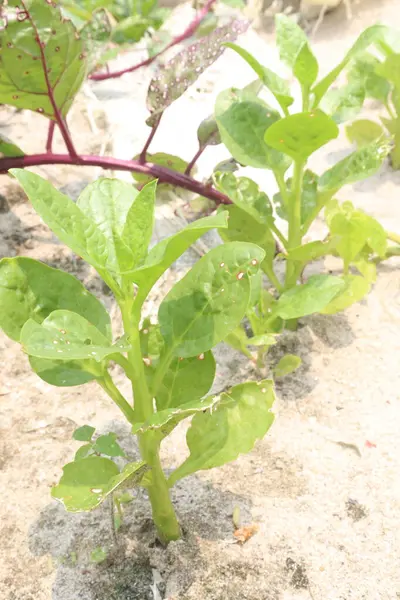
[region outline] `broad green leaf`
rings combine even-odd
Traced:
[[[250,382],[236,386],[229,391],[222,394],[215,408],[196,414],[193,419],[186,438],[190,454],[188,458],[173,472],[168,481],[170,487],[180,479],[197,471],[217,467],[234,460],[241,454],[249,452],[257,440],[263,438],[273,423],[274,417],[271,411],[275,398],[273,383],[269,380],[265,380],[258,383]]]
[[[202,412],[208,409],[212,410],[220,402],[220,397],[216,396],[210,396],[202,400],[196,400],[188,402],[176,407],[168,408],[159,411],[153,414],[146,422],[135,425],[132,431],[134,434],[143,433],[150,430],[159,430],[163,436],[168,435],[176,426],[182,420],[197,413]]]
[[[275,256],[276,247],[276,243],[269,227],[254,219],[251,215],[235,205],[225,206],[229,213],[228,228],[220,231],[221,238],[226,242],[252,242],[261,248],[265,251],[265,258],[261,265],[262,269],[265,262],[270,267]]]
[[[369,261],[367,258],[362,257],[357,259],[357,260],[353,262],[354,265],[364,278],[371,284],[376,282],[377,272],[377,268],[375,263]]]
[[[264,192],[260,191],[259,186],[252,180],[246,177],[236,177],[233,173],[227,172],[216,172],[213,178],[216,188],[230,198],[234,204],[254,218],[257,221],[266,225],[271,219],[273,212],[271,203],[268,197]]]
[[[317,60],[308,43],[304,43],[296,58],[293,68],[293,73],[300,83],[305,89],[305,93],[308,94],[308,90],[317,78],[319,69]]]
[[[91,456],[69,463],[63,467],[63,474],[58,485],[52,488],[52,497],[61,501],[69,512],[79,512],[92,510],[98,506],[113,492],[124,487],[132,487],[140,481],[147,469],[145,463],[141,462],[127,464],[121,473],[114,462],[107,458],[96,456]]]
[[[95,431],[95,428],[89,425],[83,425],[75,430],[73,433],[73,439],[77,441],[90,442],[92,439],[93,435]]]
[[[158,315],[159,324],[168,350],[172,355],[184,357],[196,356],[207,351],[221,341],[234,329],[238,326],[246,311],[249,302],[250,288],[249,277],[257,271],[266,253],[256,245],[239,242],[231,242],[213,249],[198,261],[194,266],[170,291],[160,305]]]
[[[164,64],[150,82],[147,98],[147,107],[151,113],[151,118],[147,121],[149,125],[153,125],[155,117],[162,112],[177,99],[197,80],[201,73],[211,65],[223,53],[224,49],[222,42],[229,40],[233,41],[248,28],[248,21],[232,20],[225,25],[217,28],[213,32],[188,46]]]
[[[316,275],[309,278],[305,284],[298,285],[284,292],[283,292],[273,310],[273,314],[286,320],[298,318],[312,314],[321,312],[327,305],[345,286],[343,280],[338,277],[327,275]]]
[[[288,82],[272,71],[268,68],[262,65],[247,51],[236,44],[227,42],[225,46],[237,52],[249,65],[256,73],[265,86],[268,88],[284,111],[284,113],[294,100],[290,93],[290,87]]]
[[[92,454],[92,443],[87,443],[89,444],[85,444],[79,448],[75,454],[74,459],[75,461],[80,459],[85,458],[91,454]]]
[[[68,361],[62,360],[54,360],[30,356],[29,361],[32,369],[42,380],[51,385],[59,387],[68,387],[82,385],[103,375],[103,367],[94,360],[72,360]]]
[[[344,275],[343,278],[345,285],[344,289],[321,311],[324,314],[334,314],[344,310],[353,304],[360,301],[370,290],[370,284],[364,277],[353,275]]]
[[[38,112],[54,120],[55,114],[52,98],[62,115],[66,115],[76,94],[80,87],[86,74],[86,55],[84,51],[84,44],[71,21],[63,19],[59,7],[54,3],[35,1],[22,3],[17,0],[10,0],[2,8],[3,16],[7,16],[7,26],[2,29],[2,49],[0,55],[0,103]]]
[[[155,164],[172,170],[180,173],[184,173],[188,165],[188,163],[179,157],[170,154],[162,153],[156,153],[154,154],[146,153],[146,163]],[[139,183],[143,185],[155,180],[151,175],[146,175],[139,173],[132,172],[132,177]],[[159,184],[160,189],[168,184]],[[134,157],[134,160],[139,159],[140,154]]]
[[[290,161],[281,153],[268,146],[264,140],[265,131],[276,123],[280,117],[279,113],[272,109],[255,95],[250,95],[247,91],[231,88],[220,93],[217,98],[215,108],[215,116],[222,140],[232,156],[241,164],[258,168],[266,168],[285,172],[290,165]]]
[[[287,251],[287,259],[294,261],[307,263],[332,253],[338,242],[338,238],[334,237],[325,242],[319,241],[314,241],[292,248]]]
[[[26,154],[13,142],[3,134],[0,134],[0,155],[3,157],[20,157]]]
[[[358,148],[361,148],[375,142],[383,136],[385,135],[383,128],[376,122],[366,119],[361,119],[355,121],[346,127],[346,133],[350,142],[356,144]]]
[[[355,60],[348,72],[348,81],[356,84],[358,83],[364,86],[366,96],[376,99],[384,103],[386,102],[391,90],[391,85],[387,80],[376,73],[376,69],[381,65],[380,61],[374,56],[369,53],[364,53]]]
[[[294,68],[299,55],[305,45],[308,45],[308,39],[305,33],[297,24],[295,20],[283,14],[278,14],[275,19],[276,29],[276,41],[279,52],[280,58],[283,62],[293,69]]]
[[[170,32],[165,31],[161,30],[155,33],[152,37],[148,39],[147,44],[147,48],[149,57],[153,57],[166,47],[173,39]]]
[[[163,240],[151,249],[143,265],[131,274],[132,281],[148,290],[152,287],[162,274],[201,236],[212,229],[216,228],[218,229],[227,227],[227,212],[222,212],[217,215],[203,218],[192,223],[176,234]]]
[[[108,244],[106,238],[92,220],[88,218],[72,200],[55,189],[48,181],[33,173],[22,169],[11,169],[10,171],[16,178],[22,186],[37,213],[63,243],[70,247],[74,252],[98,269],[108,268]]]
[[[253,358],[251,352],[247,348],[249,340],[246,333],[241,325],[240,325],[227,335],[224,341],[226,343],[236,350],[240,351],[249,358],[251,359]]]
[[[136,197],[133,204],[128,212],[122,235],[122,240],[130,250],[133,256],[133,264],[136,266],[143,262],[147,254],[152,235],[154,223],[154,213],[157,181],[152,181],[145,186]]]
[[[188,402],[193,402],[205,396],[211,387],[214,380],[216,368],[215,360],[211,351],[208,351],[198,356],[181,359],[177,358],[172,361],[159,386],[156,393],[157,411],[178,407]]]
[[[150,20],[139,15],[132,15],[125,19],[124,19],[115,26],[112,33],[112,41],[117,44],[132,43],[137,43],[142,39],[151,24]]]
[[[351,82],[340,88],[329,90],[325,95],[321,103],[321,107],[324,112],[330,115],[334,121],[338,124],[354,119],[361,109],[363,105],[365,97],[365,89],[363,85],[359,83]]]
[[[315,111],[299,113],[284,118],[271,125],[265,134],[265,140],[268,145],[288,155],[296,161],[305,161],[312,154],[321,147],[338,136],[339,131],[337,126],[334,121],[320,110]]]
[[[55,310],[40,324],[31,319],[26,322],[21,331],[21,343],[28,354],[40,358],[74,360],[91,359],[99,362],[111,354],[125,352],[130,349],[129,345],[119,342],[114,345],[94,326],[88,321],[76,313],[65,310]]]
[[[117,179],[99,178],[85,188],[78,198],[77,205],[84,215],[94,223],[107,241],[108,268],[118,274],[134,267],[135,260],[130,245],[123,238],[124,227],[130,210],[138,195],[137,191],[132,185]]]
[[[383,25],[374,25],[364,30],[339,64],[333,69],[321,80],[316,84],[312,90],[314,97],[313,107],[318,106],[322,98],[337,78],[343,69],[348,65],[350,61],[356,58],[365,51],[368,47],[384,38],[388,28]]]
[[[276,340],[275,335],[271,334],[261,334],[248,339],[247,344],[247,345],[259,347],[262,346],[270,346],[276,344]]]
[[[308,169],[304,173],[303,178],[301,196],[301,223],[304,224],[309,216],[314,210],[318,202],[318,175]],[[280,192],[275,194],[273,200],[278,216],[285,220],[288,220],[288,214],[287,209]],[[292,178],[288,178],[285,182],[288,197],[290,197],[293,182]]]
[[[40,323],[55,310],[61,309],[75,312],[90,321],[107,339],[111,341],[111,325],[109,316],[101,302],[96,298],[73,276],[32,259],[23,257],[5,258],[0,261],[0,326],[11,339],[19,342],[21,329],[27,320],[32,319]]]
[[[116,440],[117,436],[115,433],[111,432],[110,433],[99,436],[95,441],[93,445],[93,449],[96,453],[103,454],[110,457],[126,457],[124,452]]]
[[[400,54],[390,54],[383,63],[380,63],[376,68],[376,73],[382,77],[383,77],[393,84],[395,88],[400,89]]]
[[[323,192],[335,192],[345,185],[357,182],[374,174],[378,171],[390,150],[390,145],[387,140],[378,140],[357,150],[336,164],[320,176],[318,184],[319,190]]]
[[[202,121],[199,126],[197,132],[197,136],[200,148],[203,148],[209,145],[218,145],[222,143],[219,132],[217,124],[214,116],[210,116]]]
[[[302,360],[299,356],[291,354],[287,354],[281,359],[279,361],[274,367],[273,372],[275,377],[283,377],[293,372],[299,368],[302,364]]]
[[[111,36],[112,28],[112,23],[108,11],[103,8],[100,8],[93,11],[88,22],[79,30],[79,34],[84,41],[86,50],[88,54],[88,68],[91,70],[96,67],[104,54]]]

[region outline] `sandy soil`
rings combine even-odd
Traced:
[[[19,347],[0,334],[1,377],[0,384],[0,541],[0,599],[9,600],[393,600],[400,598],[400,443],[400,369],[400,261],[393,260],[380,269],[378,281],[368,299],[335,317],[315,316],[302,321],[298,332],[285,334],[270,359],[275,362],[287,351],[301,354],[304,364],[298,372],[277,383],[276,422],[267,437],[248,455],[231,464],[185,479],[174,488],[174,500],[186,534],[184,539],[161,549],[149,524],[149,507],[143,492],[128,506],[124,525],[115,543],[111,531],[108,506],[87,515],[70,515],[50,499],[49,488],[58,480],[62,465],[71,459],[76,448],[70,437],[75,427],[88,422],[101,431],[117,431],[129,456],[136,457],[137,448],[119,414],[95,384],[63,390],[50,387],[32,374]],[[150,72],[140,72],[119,80],[91,86],[92,98],[81,94],[69,119],[80,149],[109,152],[129,158],[139,151],[146,135],[144,99]],[[35,214],[13,181],[2,175],[0,185],[0,255],[29,255],[76,274],[103,300],[118,322],[110,295],[94,273],[60,245]],[[216,92],[230,85],[245,85],[253,76],[239,59],[227,52],[168,113],[151,150],[168,150],[189,159],[196,150],[195,130],[200,119],[211,112]],[[383,2],[367,2],[356,6],[354,21],[345,22],[341,10],[326,19],[314,43],[324,72],[333,64],[364,27],[379,20],[393,24],[398,11],[398,0]],[[399,175],[386,166],[376,177],[342,191],[341,199],[351,199],[381,220],[387,229],[400,230]],[[25,140],[26,127],[35,132],[39,116],[0,109],[3,132],[29,151],[42,146],[45,138],[40,133]],[[254,376],[245,359],[222,345],[217,350],[218,367],[217,388]],[[99,171],[46,167],[39,171],[74,197]],[[245,46],[273,68],[279,68],[269,32],[250,32],[242,40]],[[167,469],[178,465],[186,453],[184,424],[163,445],[163,459]],[[159,204],[155,237],[159,238],[183,226],[172,210],[180,200]],[[191,250],[156,291],[146,310],[154,315],[160,296],[199,255]],[[313,158],[313,168],[320,172],[349,149],[343,136]],[[242,524],[258,524],[259,530],[243,547],[233,537],[232,511],[239,506]],[[225,153],[215,147],[199,161],[199,176],[204,176]],[[268,173],[248,170],[272,196],[274,190]],[[99,566],[89,558],[95,547],[103,547],[109,556]],[[313,264],[314,271],[337,267],[335,262]],[[188,7],[182,7],[175,20],[187,19]],[[202,241],[209,247],[218,241],[212,234]],[[88,113],[98,130],[90,132]],[[313,233],[320,234],[324,225],[318,223]]]

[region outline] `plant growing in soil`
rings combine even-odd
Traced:
[[[275,108],[258,97],[260,86],[252,84],[243,89],[230,88],[218,96],[215,107],[215,118],[220,137],[236,162],[243,166],[272,170],[278,189],[272,200],[251,179],[217,168],[213,175],[213,181],[217,189],[227,195],[234,204],[225,208],[230,216],[228,228],[219,233],[224,240],[252,241],[264,249],[266,256],[261,267],[273,287],[271,295],[261,284],[261,274],[257,285],[253,286],[252,303],[247,312],[253,335],[250,339],[242,327],[229,336],[227,341],[247,354],[249,345],[257,346],[259,366],[264,365],[264,355],[274,340],[273,334],[286,327],[294,328],[298,318],[314,313],[333,314],[362,299],[369,290],[376,277],[376,263],[399,252],[399,246],[391,246],[387,240],[399,241],[399,237],[389,233],[373,218],[349,202],[340,202],[334,197],[343,186],[363,179],[377,172],[391,148],[390,142],[381,136],[353,152],[323,173],[318,175],[308,167],[308,161],[314,153],[339,135],[336,112],[347,110],[353,99],[349,92],[344,93],[331,116],[321,109],[333,84],[343,69],[373,43],[383,42],[389,34],[388,28],[378,25],[365,30],[339,64],[318,82],[318,64],[304,32],[289,18],[282,15],[277,18],[277,43],[281,59],[291,70],[301,89],[302,104],[301,112],[290,114],[294,99],[288,82],[266,67],[244,49],[233,43],[224,44],[240,55],[256,73],[261,83],[269,92]],[[304,279],[304,271],[309,263],[327,255],[339,257],[343,264],[343,275],[318,274]],[[325,214],[328,233],[324,239],[305,243],[304,239],[322,210]],[[282,247],[277,258],[285,260],[285,274],[283,280],[276,273],[276,242]],[[287,233],[278,227],[275,217],[276,212],[287,224]]]
[[[166,542],[180,537],[180,529],[168,492],[176,481],[199,470],[219,466],[250,450],[255,442],[266,434],[273,421],[274,388],[272,380],[243,383],[218,394],[210,393],[216,367],[211,349],[239,325],[248,307],[252,284],[266,253],[253,243],[232,242],[218,246],[201,258],[185,276],[172,287],[159,306],[157,324],[142,319],[143,304],[157,281],[171,265],[193,242],[210,229],[226,229],[228,214],[224,212],[198,220],[171,237],[165,239],[148,251],[153,226],[156,182],[150,182],[139,192],[126,182],[101,178],[87,187],[76,203],[56,190],[48,181],[28,171],[16,169],[11,172],[18,180],[38,213],[59,239],[94,267],[113,293],[121,313],[124,333],[119,339],[113,339],[110,318],[102,304],[73,276],[28,258],[6,258],[0,261],[0,326],[11,339],[21,343],[33,369],[44,381],[57,386],[77,386],[94,380],[107,393],[124,415],[137,436],[142,462],[127,463],[121,471],[112,458],[125,456],[112,432],[93,440],[93,427],[84,426],[75,431],[75,439],[85,442],[73,461],[64,467],[64,474],[52,494],[73,512],[93,509],[112,494],[120,511],[122,489],[139,483],[147,488],[154,520],[160,539]],[[190,456],[167,477],[160,464],[159,446],[179,422],[193,415],[187,438]],[[132,385],[134,403],[122,396],[109,371],[112,363],[119,365]]]

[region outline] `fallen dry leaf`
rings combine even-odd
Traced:
[[[251,524],[251,525],[244,526],[239,528],[234,531],[234,535],[237,540],[240,544],[244,544],[245,543],[259,530],[259,526],[255,524]]]

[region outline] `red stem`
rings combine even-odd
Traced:
[[[54,95],[54,91],[50,82],[48,72],[46,59],[42,45],[37,28],[30,14],[29,10],[25,4],[24,0],[20,1],[35,33],[35,37],[39,48],[41,61],[49,98],[54,112],[54,117],[60,130],[68,151],[72,157],[77,158],[78,156],[69,133],[66,123],[56,103]]]
[[[152,128],[149,136],[145,143],[145,144],[140,154],[139,161],[143,165],[146,161],[147,151],[154,137],[160,123],[163,112],[157,117],[157,119]]]
[[[89,79],[99,81],[113,78],[117,78],[126,73],[133,72],[142,67],[150,65],[154,61],[172,47],[180,43],[193,35],[193,34],[199,26],[201,22],[209,12],[212,6],[217,0],[207,0],[207,1],[203,8],[198,12],[193,20],[184,31],[183,33],[177,36],[163,49],[154,55],[133,66],[118,71],[102,73],[93,73],[88,76]]]
[[[190,175],[190,173],[198,159],[206,148],[206,146],[201,146],[203,147],[200,147],[192,159],[188,164],[185,170],[185,174],[187,175]]]
[[[46,143],[46,152],[50,154],[52,154],[52,146],[54,134],[55,126],[55,121],[50,120],[49,122],[48,135]]]
[[[136,160],[124,160],[111,157],[105,157],[89,155],[81,155],[76,157],[66,154],[54,154],[47,153],[43,154],[26,155],[21,157],[8,157],[0,158],[0,173],[7,173],[8,170],[14,168],[25,168],[34,166],[63,164],[67,165],[88,166],[94,166],[106,169],[135,172],[151,176],[159,180],[160,183],[165,183],[188,190],[210,199],[219,204],[232,204],[231,200],[225,195],[215,189],[210,185],[204,184],[185,174],[180,173],[162,166],[151,163],[142,164]]]

